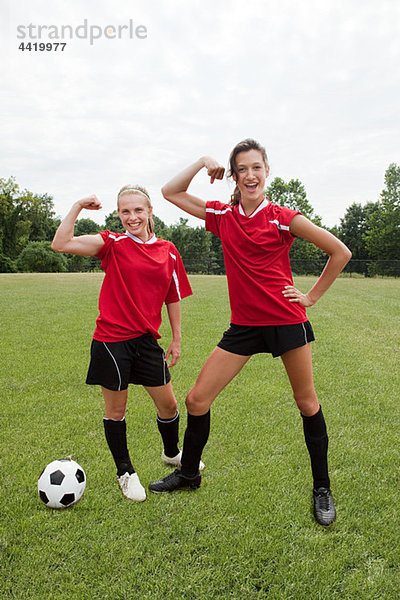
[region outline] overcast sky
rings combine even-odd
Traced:
[[[226,166],[230,150],[242,138],[253,137],[265,145],[271,165],[270,180],[278,176],[286,180],[297,178],[304,183],[310,202],[328,227],[338,224],[347,207],[354,202],[364,203],[377,200],[384,185],[384,172],[392,162],[400,163],[400,2],[398,0],[2,0],[1,154],[0,154],[0,177],[14,176],[20,187],[53,196],[57,215],[64,216],[74,201],[95,192],[105,208],[102,215],[85,214],[103,223],[105,215],[115,209],[116,193],[125,183],[145,184],[153,199],[154,213],[170,225],[184,215],[161,199],[160,186],[181,169],[206,153]],[[229,200],[232,186],[225,181],[210,186],[204,173],[197,176],[190,189],[205,199]],[[20,51],[20,42],[66,41],[65,52]],[[103,29],[102,37],[90,43],[90,39],[76,39],[75,28],[83,35],[92,25]],[[55,40],[56,27],[71,25],[75,39]],[[142,25],[141,38],[129,37],[129,29],[120,29],[122,38],[117,37],[119,25]],[[53,28],[42,28],[42,39],[28,39],[28,27],[32,23],[35,36],[39,25]],[[17,27],[26,34],[25,39],[18,39]]]

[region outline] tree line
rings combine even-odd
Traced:
[[[36,195],[29,191],[20,189],[13,177],[0,180],[0,272],[82,272],[100,269],[100,261],[96,258],[60,254],[52,251],[50,245],[60,220],[55,213],[53,199],[48,194]],[[339,225],[332,228],[325,227],[340,239],[352,250],[353,257],[345,270],[361,273],[367,276],[380,275],[391,275],[400,276],[400,166],[392,162],[385,173],[385,186],[377,201],[364,204],[354,203],[348,207]],[[191,273],[224,274],[225,270],[220,240],[201,227],[191,227],[184,217],[172,225],[168,225],[154,215],[155,232],[158,237],[172,241],[179,250],[187,270]],[[304,186],[298,178],[286,182],[277,176],[266,190],[266,194],[271,202],[300,211],[315,224],[324,227],[321,218],[314,210],[307,198]],[[290,253],[293,272],[300,274],[319,274],[326,261],[326,255],[319,249],[302,239],[295,239]],[[78,219],[75,226],[75,235],[94,234],[104,229],[119,232],[123,231],[116,210],[107,216],[102,227],[89,218]]]

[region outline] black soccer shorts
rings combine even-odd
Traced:
[[[151,334],[146,334],[130,340],[118,342],[102,342],[92,339],[91,352],[91,359],[86,380],[88,385],[100,385],[110,390],[119,391],[127,389],[129,383],[147,386],[161,386],[167,384],[171,378],[165,359],[164,351]]]
[[[229,329],[225,331],[221,340],[218,344],[219,347],[226,351],[240,355],[248,356],[259,353],[271,353],[273,357],[278,357],[288,351],[302,346],[312,341],[315,339],[311,324],[308,322],[291,325],[263,326],[244,326],[231,323]]]

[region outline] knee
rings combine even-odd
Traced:
[[[164,407],[163,405],[163,410],[164,418],[168,419],[172,419],[176,416],[178,409],[177,402],[175,398],[172,398]]]
[[[188,394],[186,398],[186,405],[188,413],[194,415],[200,415],[205,414],[209,410],[211,403],[208,398],[202,396],[196,388],[193,388]]]
[[[125,416],[125,408],[112,407],[107,409],[106,408],[105,415],[104,415],[106,419],[111,419],[115,421],[121,421]]]
[[[158,416],[162,419],[167,420],[173,419],[177,414],[178,409],[177,402],[174,395],[171,394],[156,403],[157,411]]]
[[[319,403],[316,395],[314,390],[309,390],[308,392],[298,393],[294,393],[294,398],[298,408],[303,416],[311,416],[318,412],[319,408]]]

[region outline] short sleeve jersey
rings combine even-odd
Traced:
[[[260,326],[297,324],[307,321],[305,308],[297,303],[290,302],[282,294],[285,285],[293,285],[289,256],[289,251],[294,239],[289,230],[291,219],[300,212],[272,204],[266,199],[247,217],[241,204],[233,206],[216,201],[206,202],[206,229],[221,238],[227,276],[231,310],[231,322],[238,325],[249,325]]]
[[[182,260],[176,248],[171,242],[159,239],[154,235],[146,242],[128,233],[123,234],[111,232],[107,230],[100,233],[105,243],[98,253],[105,276],[100,293],[99,302],[99,313],[93,338],[98,341],[111,342],[122,341],[135,338],[150,332],[157,339],[161,337],[158,331],[161,324],[161,310],[164,303],[169,304],[179,301],[192,293]]]

